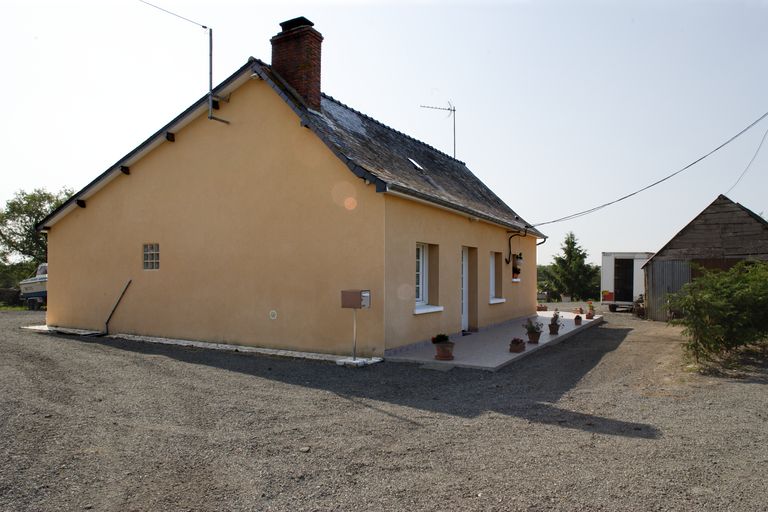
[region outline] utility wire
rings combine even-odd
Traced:
[[[137,0],[140,2],[166,13],[200,27],[207,31],[209,44],[209,65],[208,74],[209,78],[208,83],[208,119],[218,121],[227,124],[230,122],[213,115],[213,106],[214,102],[213,85],[213,32],[211,27],[202,24],[144,0]]]
[[[675,172],[640,189],[614,200],[589,209],[585,210],[563,217],[549,221],[538,223],[531,226],[534,227],[570,220],[589,214],[629,198],[653,187],[679,174],[702,161],[732,142],[752,128],[768,116],[768,111],[756,120],[736,134],[709,152],[702,156]],[[763,140],[766,138],[764,134]]]
[[[728,195],[738,184],[748,171],[758,155],[768,135],[768,128],[764,134],[754,154],[742,173],[736,181],[728,190],[724,195]]]
[[[137,0],[141,2],[164,12],[191,23],[199,26],[204,29],[208,29],[209,27],[199,23],[180,15],[175,13],[153,4],[144,0]]]

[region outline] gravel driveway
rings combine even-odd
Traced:
[[[0,510],[108,510],[112,511],[241,510],[725,510],[766,510],[768,463],[768,369],[763,362],[745,370],[740,378],[707,377],[684,371],[678,329],[621,314],[606,314],[607,323],[531,356],[496,373],[457,369],[444,373],[390,362],[360,370],[327,364],[105,339],[85,339],[27,333],[18,327],[44,322],[42,313],[0,312]]]

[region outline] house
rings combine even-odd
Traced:
[[[48,235],[50,280],[47,324],[53,326],[347,355],[351,350],[352,312],[339,306],[342,289],[370,289],[371,308],[357,313],[358,355],[381,356],[386,350],[425,340],[440,332],[474,331],[513,318],[536,313],[536,241],[544,237],[495,195],[462,162],[381,123],[320,92],[321,35],[309,20],[299,17],[281,24],[282,31],[272,38],[272,65],[253,58],[213,90],[211,117],[206,95],[83,188],[37,226]],[[513,278],[512,267],[522,267],[522,274]]]
[[[768,222],[754,212],[720,194],[716,199],[649,259],[643,267],[645,272],[646,306],[648,318],[661,321],[667,321],[667,294],[679,291],[682,286],[696,277],[700,268],[711,269],[728,269],[740,261],[749,259],[768,260]]]

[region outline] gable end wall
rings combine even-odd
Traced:
[[[358,314],[358,354],[381,355],[383,351],[384,283],[384,199],[351,173],[310,130],[301,127],[297,116],[263,81],[252,80],[233,92],[230,103],[223,103],[216,115],[232,122],[226,125],[200,117],[176,134],[176,142],[166,142],[131,166],[131,174],[118,177],[89,199],[86,208],[73,211],[54,226],[49,233],[49,325],[100,330],[127,280],[133,280],[111,321],[110,332],[346,354],[352,351],[352,312],[340,308],[340,290],[354,288],[371,288],[373,308]],[[160,243],[160,270],[142,270],[143,243]]]
[[[655,256],[656,260],[726,259],[743,259],[747,258],[768,259],[768,226],[753,217],[736,204],[725,200],[717,200],[694,219]]]

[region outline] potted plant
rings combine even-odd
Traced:
[[[448,335],[444,334],[438,334],[431,339],[436,349],[435,360],[454,360],[453,354],[454,342],[451,342]]]
[[[574,318],[575,325],[578,326],[582,324],[582,318],[581,316],[577,314]]]
[[[528,337],[529,343],[538,343],[541,335],[543,324],[539,322],[533,322],[529,317],[523,326],[526,330]]]
[[[538,305],[537,303],[536,311],[546,311],[548,310],[548,306],[540,303]]]
[[[526,345],[525,341],[521,338],[517,337],[513,337],[510,342],[509,351],[517,353],[525,351]]]
[[[513,265],[512,269],[512,273],[513,279],[519,279],[520,271],[521,273],[521,268]]]
[[[584,314],[584,310],[583,307],[577,307],[572,310],[572,312],[578,315],[583,314]]]
[[[588,310],[586,314],[586,319],[590,320],[594,318],[595,310],[594,306],[592,302],[593,301],[588,301]]]
[[[556,310],[550,321],[549,325],[549,329],[550,335],[558,335],[559,329],[563,324],[560,320],[559,312]]]

